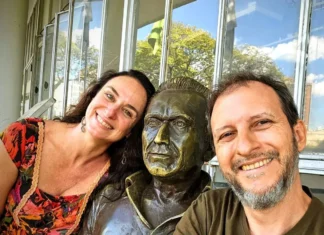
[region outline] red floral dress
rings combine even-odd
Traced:
[[[19,171],[17,180],[13,187],[9,193],[5,206],[4,212],[1,216],[0,228],[1,234],[18,234],[22,235],[29,234],[51,234],[55,235],[68,234],[75,234],[78,229],[78,225],[86,203],[93,189],[98,185],[98,181],[107,177],[107,171],[109,164],[100,172],[94,186],[86,194],[69,196],[53,196],[44,192],[37,187],[40,161],[44,130],[39,127],[44,125],[44,121],[40,119],[32,118],[11,124],[4,133],[0,134],[0,138],[3,142],[12,160],[15,164]]]

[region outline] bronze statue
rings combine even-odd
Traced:
[[[209,90],[193,79],[181,78],[162,84],[156,94],[152,99],[145,116],[144,130],[142,134],[144,163],[149,173],[141,171],[135,173],[126,179],[126,194],[117,200],[112,199],[115,194],[113,185],[108,185],[103,191],[99,193],[92,206],[88,215],[85,219],[81,234],[172,234],[177,223],[191,203],[200,194],[210,188],[210,176],[201,169],[203,162],[211,160],[212,154],[207,119],[207,98]]]

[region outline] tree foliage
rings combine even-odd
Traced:
[[[185,25],[181,23],[173,22],[170,34],[169,43],[169,48],[167,66],[167,79],[171,79],[179,77],[187,77],[194,78],[206,86],[210,87],[213,79],[214,67],[215,39],[207,32],[193,26]],[[223,74],[227,74],[231,72],[248,71],[260,74],[267,74],[275,77],[284,80],[284,75],[269,56],[259,51],[256,47],[248,45],[244,45],[240,47],[234,47],[231,59],[223,61]],[[135,61],[135,68],[146,73],[156,86],[158,85],[161,53],[161,47],[154,55],[153,50],[147,40],[142,40],[137,42]]]
[[[76,40],[71,42],[70,65],[69,76],[69,80],[80,80],[81,85],[86,78],[86,85],[97,79],[98,63],[99,54],[99,50],[93,46],[86,47],[82,50],[82,37],[76,37]],[[60,33],[58,37],[57,54],[56,53],[55,82],[54,87],[55,89],[61,85],[64,81],[65,62],[66,50],[66,43],[67,37],[65,33]]]

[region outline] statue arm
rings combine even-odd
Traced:
[[[96,221],[101,210],[100,207],[101,209],[102,200],[101,202],[102,197],[101,195],[95,199],[92,204],[89,211],[88,212],[84,218],[81,230],[80,231],[78,234],[81,235],[90,235],[94,234],[94,230]]]
[[[97,230],[102,228],[102,225],[97,223],[101,212],[106,209],[107,204],[112,203],[117,200],[122,196],[122,192],[118,189],[118,184],[107,184],[104,189],[98,193],[93,202],[88,212],[85,216],[83,222],[82,227],[79,233],[77,234],[82,235],[91,235],[98,231]]]

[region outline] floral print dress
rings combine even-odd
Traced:
[[[99,180],[101,181],[108,176],[109,161],[99,174],[94,184],[86,194],[69,196],[53,196],[44,192],[37,187],[39,169],[44,132],[44,121],[40,119],[32,118],[24,120],[11,124],[0,136],[10,157],[18,169],[18,177],[7,198],[3,214],[1,215],[0,230],[0,234],[18,234],[22,235],[29,234],[49,234],[53,235],[70,234],[76,234],[79,225],[80,219],[92,190],[98,185]]]

